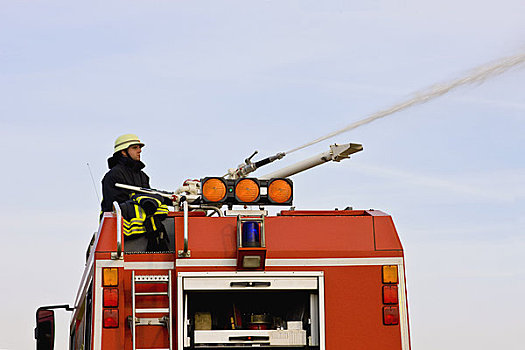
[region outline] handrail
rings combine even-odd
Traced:
[[[120,207],[117,201],[113,201],[113,209],[117,216],[117,223],[116,221],[117,229],[117,252],[111,254],[111,258],[114,260],[121,259],[122,257],[122,215]]]
[[[188,249],[188,215],[189,209],[187,200],[185,196],[184,195],[181,199],[182,205],[183,205],[184,217],[183,224],[184,222],[184,250],[179,250],[178,252],[178,256],[181,257],[190,257],[190,252]]]
[[[204,205],[189,205],[189,209],[198,209],[211,210],[217,213],[219,217],[223,217],[224,215],[222,211],[218,208],[214,206],[208,205],[210,206]]]
[[[186,200],[183,202],[184,218],[184,253],[186,254],[188,250],[188,207],[188,203]]]

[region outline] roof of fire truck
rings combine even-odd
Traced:
[[[285,210],[274,216],[265,216],[267,258],[337,258],[385,256],[402,256],[402,246],[391,217],[382,211],[370,209],[371,210],[341,210],[319,211]],[[232,259],[236,258],[237,238],[237,216],[219,217],[207,217],[201,212],[189,212],[189,241],[191,249],[191,258],[208,259]],[[116,230],[116,214],[105,213],[94,250],[99,258],[107,258],[117,249]],[[168,220],[173,219],[174,253],[184,246],[183,229],[183,213],[170,211]],[[131,255],[124,244],[124,255]],[[140,252],[133,252],[134,256]]]

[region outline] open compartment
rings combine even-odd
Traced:
[[[179,295],[180,330],[183,335],[183,348],[196,349],[202,348],[215,349],[253,347],[279,349],[297,348],[302,349],[320,349],[324,332],[324,318],[322,314],[324,302],[322,273],[276,273],[253,273],[233,273],[179,274]]]

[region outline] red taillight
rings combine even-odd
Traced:
[[[118,317],[119,318],[118,310],[112,309],[104,309],[103,312],[103,327],[106,328],[117,328],[119,323]]]
[[[119,298],[118,289],[116,288],[105,288],[103,292],[103,306],[106,307],[118,307]]]
[[[397,306],[392,306],[390,307],[384,307],[383,310],[383,321],[385,325],[398,325],[399,323],[399,310]]]
[[[397,285],[384,285],[383,288],[383,303],[386,304],[398,304],[398,289]]]

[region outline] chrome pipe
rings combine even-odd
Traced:
[[[186,256],[188,251],[188,215],[189,211],[188,204],[187,200],[184,200],[183,204],[184,216],[184,256]]]
[[[215,211],[219,216],[219,217],[223,217],[224,215],[222,211],[218,208],[214,206],[200,205],[189,205],[189,208],[192,209],[196,209],[211,210]]]
[[[122,258],[122,215],[120,207],[118,203],[119,202],[114,201],[113,204],[113,209],[116,214],[117,218],[116,216],[117,222],[116,221],[117,229],[117,251],[115,255],[112,254],[112,259],[116,260]]]

